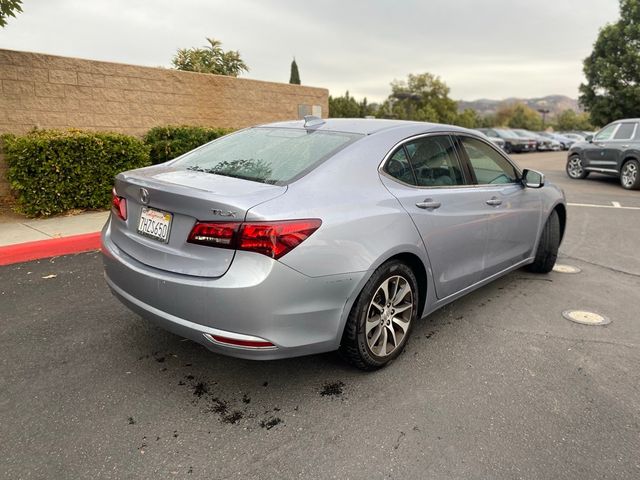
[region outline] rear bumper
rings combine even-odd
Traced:
[[[254,359],[272,359],[298,356],[335,350],[339,347],[343,326],[358,285],[366,272],[312,278],[304,275],[279,262],[260,254],[238,251],[227,273],[219,278],[196,277],[163,271],[140,263],[119,249],[110,239],[109,222],[102,233],[102,249],[106,280],[114,295],[133,311],[163,328],[199,343],[213,351],[236,357]],[[212,341],[204,334],[243,337],[255,337],[271,342],[276,348],[253,348],[223,345]]]

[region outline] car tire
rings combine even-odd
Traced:
[[[579,155],[573,155],[567,160],[566,167],[566,172],[568,176],[572,179],[583,179],[588,176],[589,172],[584,169],[582,165],[582,161]]]
[[[543,229],[535,256],[534,262],[528,265],[527,268],[531,273],[547,273],[552,270],[556,262],[560,241],[560,223],[557,211],[553,210],[546,223]]]
[[[513,153],[513,150],[511,144],[507,143],[506,142],[504,149],[507,154],[509,154]]]
[[[368,371],[375,370],[385,366],[399,355],[406,344],[417,317],[419,301],[418,285],[415,275],[410,267],[398,260],[391,260],[379,267],[373,274],[360,293],[350,312],[343,335],[340,350],[343,358],[356,367]]]
[[[620,182],[622,187],[628,190],[640,190],[640,164],[637,160],[631,159],[624,163],[621,169],[620,178]]]

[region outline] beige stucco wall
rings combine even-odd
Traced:
[[[259,123],[298,118],[299,105],[320,106],[324,117],[328,114],[328,93],[326,89],[164,69],[0,49],[0,80],[2,84],[0,99],[0,133],[23,133],[35,128],[75,128],[113,131],[142,136],[153,125],[184,124],[238,128]],[[4,161],[0,157],[0,201],[8,195]]]

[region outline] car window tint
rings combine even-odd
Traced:
[[[491,147],[479,140],[469,137],[461,137],[461,142],[469,158],[471,166],[475,174],[478,184],[497,184],[514,183],[517,177],[515,169],[510,163]]]
[[[595,141],[603,141],[611,139],[612,135],[616,128],[617,128],[618,124],[614,124],[606,127],[596,134],[594,138]]]
[[[407,143],[407,151],[412,152],[410,160],[417,182],[418,186],[447,186],[464,185],[464,180],[461,168],[452,142],[449,136],[429,136]]]
[[[400,147],[389,159],[385,165],[384,170],[386,173],[402,182],[412,185],[416,185],[415,177],[406,155],[404,147]]]
[[[636,125],[636,123],[622,123],[619,128],[616,132],[613,138],[617,140],[628,140],[632,138]]]
[[[186,154],[175,162],[175,166],[190,170],[245,179],[270,184],[285,184],[306,173],[345,146],[363,136],[350,133],[316,131],[301,129],[258,127],[241,131],[218,139]]]

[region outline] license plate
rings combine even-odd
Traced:
[[[143,235],[166,244],[169,238],[172,220],[172,214],[170,213],[157,210],[145,207],[143,207],[141,211],[137,232]]]

